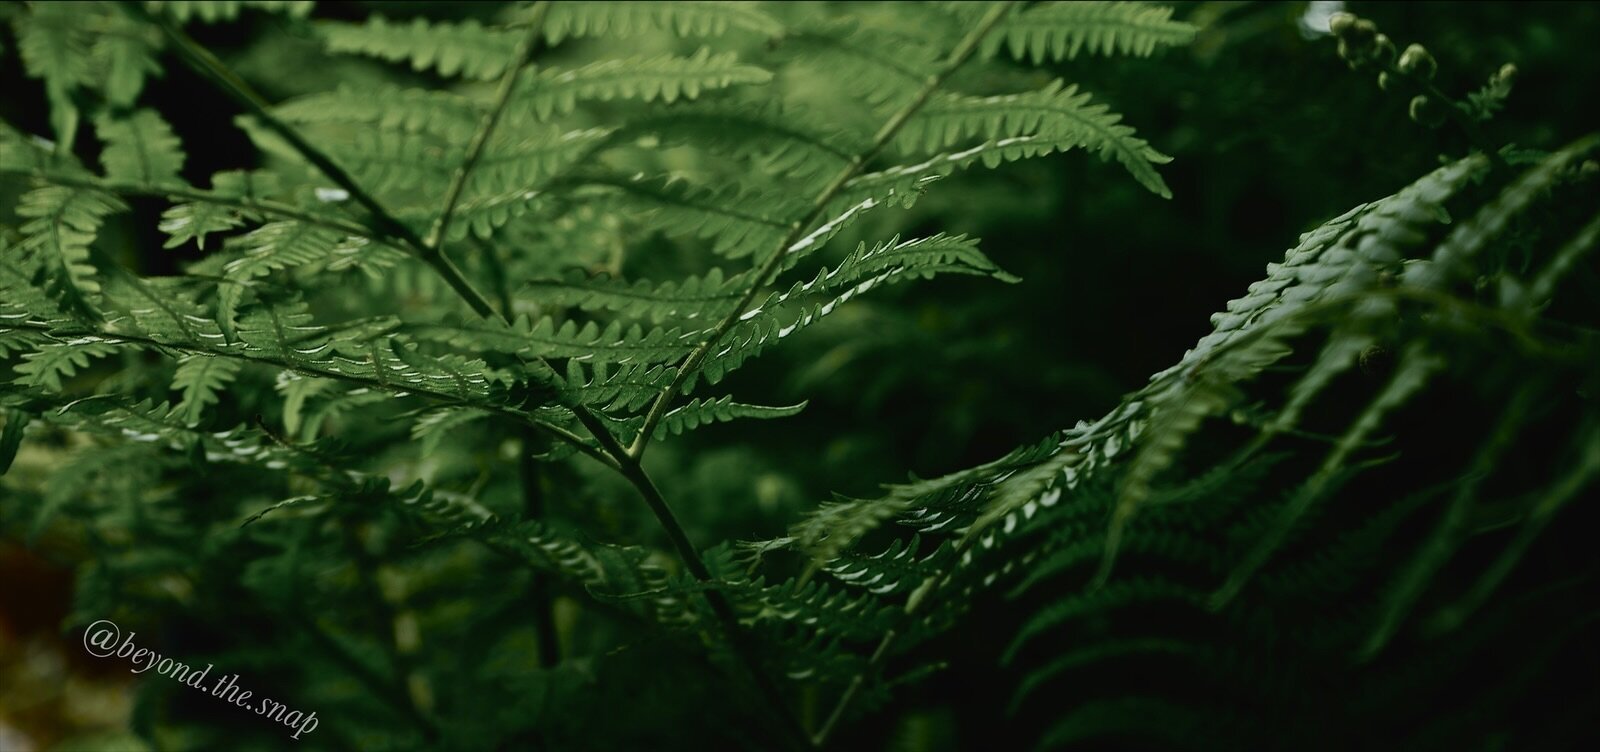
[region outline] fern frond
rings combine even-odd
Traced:
[[[434,70],[446,77],[462,76],[479,80],[493,80],[502,75],[511,63],[523,35],[511,30],[485,27],[474,19],[458,23],[436,22],[417,17],[409,23],[392,22],[376,14],[363,24],[328,22],[318,26],[330,51],[365,55],[391,62],[406,62],[416,71]]]
[[[103,218],[126,208],[119,200],[108,194],[59,186],[45,186],[24,194],[16,210],[19,216],[29,219],[20,228],[24,236],[20,247],[37,255],[46,277],[45,291],[64,309],[82,318],[95,319],[99,317],[92,299],[102,290],[90,259],[90,245],[97,236]]]
[[[934,182],[977,163],[992,168],[1004,163],[1043,156],[1076,148],[1080,144],[1074,140],[1058,141],[1035,136],[1020,136],[989,141],[955,152],[938,154],[920,162],[890,167],[879,171],[862,174],[850,180],[835,202],[835,207],[872,200],[910,208]]]
[[[906,542],[896,538],[884,551],[869,555],[846,550],[826,563],[823,569],[847,586],[862,588],[875,595],[884,596],[900,593],[909,594],[931,579],[941,576],[954,562],[954,545],[947,540],[929,553],[918,555],[924,540],[920,535],[914,535]],[[844,536],[849,538],[860,537],[846,531]]]
[[[720,268],[714,268],[702,276],[691,276],[679,281],[656,283],[645,280],[626,281],[603,276],[591,277],[580,270],[573,270],[562,280],[532,280],[523,287],[538,304],[574,308],[587,311],[607,310],[630,318],[647,319],[655,323],[712,320],[737,300],[747,282],[744,273],[725,278]]]
[[[113,12],[102,17],[102,21],[107,27],[103,33],[97,34],[90,49],[90,54],[100,75],[99,87],[110,104],[117,107],[131,107],[142,90],[147,76],[160,74],[162,69],[157,60],[163,41],[159,31],[146,24],[139,23],[125,14]]]
[[[798,216],[802,210],[786,197],[755,192],[737,185],[716,189],[695,187],[680,181],[620,178],[605,176],[584,176],[578,182],[618,189],[611,194],[618,200],[633,204],[652,213],[653,224],[667,234],[710,240],[712,252],[732,258],[741,258],[769,251],[788,234],[791,217]]]
[[[1172,160],[1135,135],[1133,128],[1121,123],[1121,116],[1111,112],[1105,104],[1091,104],[1092,96],[1058,80],[1039,90],[1020,94],[981,97],[947,94],[937,97],[906,124],[894,143],[906,153],[937,153],[970,137],[995,140],[1034,135],[1055,143],[1059,149],[1070,143],[1096,152],[1105,160],[1116,159],[1147,189],[1167,199],[1172,194],[1154,167]]]
[[[587,156],[594,145],[603,142],[610,129],[563,130],[553,124],[500,132],[484,150],[464,189],[463,206],[510,199],[526,202],[536,198],[538,185]],[[424,134],[375,131],[357,133],[352,140],[336,144],[330,149],[361,178],[381,193],[397,195],[410,204],[423,204],[423,216],[431,216],[440,186],[447,183],[464,158],[464,147],[459,144],[444,144]]]
[[[234,208],[206,202],[188,202],[174,205],[163,211],[157,228],[169,236],[163,247],[169,249],[176,248],[193,239],[203,251],[207,235],[225,232],[241,226],[244,222],[244,216]]]
[[[544,20],[543,32],[552,46],[568,38],[587,37],[605,37],[622,38],[659,31],[673,33],[683,37],[718,36],[735,29],[770,37],[780,36],[784,30],[776,20],[750,3],[691,0],[668,3],[614,0],[612,1],[553,4]]]
[[[420,455],[425,456],[432,455],[450,431],[472,422],[488,417],[489,413],[481,410],[466,408],[441,408],[424,412],[413,424],[411,430],[411,439],[420,442]]]
[[[686,382],[689,389],[699,376],[714,384],[773,343],[803,329],[859,295],[883,285],[950,272],[990,276],[1006,281],[1015,280],[990,262],[966,236],[938,236],[901,242],[898,237],[869,249],[863,243],[833,270],[822,269],[812,281],[796,284],[787,291],[770,295],[764,303],[746,312],[737,324],[722,337],[716,350],[706,358],[698,372]],[[801,243],[816,239],[830,228],[826,225]],[[798,307],[798,314],[785,313],[785,306]],[[794,255],[801,244],[797,243],[789,251]]]
[[[569,359],[565,376],[557,386],[564,400],[581,405],[595,407],[609,413],[637,410],[655,400],[673,381],[677,369],[669,366],[639,364],[617,367],[599,363],[588,369],[577,359]]]
[[[668,412],[656,428],[656,438],[663,438],[670,435],[679,435],[705,425],[742,419],[774,419],[793,416],[801,412],[806,406],[806,402],[788,406],[764,406],[732,402],[731,395],[714,399],[694,399]]]
[[[764,69],[739,62],[734,52],[714,54],[706,47],[689,56],[664,55],[646,58],[615,58],[603,60],[573,69],[548,68],[525,78],[509,104],[508,117],[546,120],[571,113],[581,101],[637,100],[646,103],[659,100],[667,104],[697,98],[704,92],[740,85],[763,84],[771,80],[772,74]]]
[[[14,20],[19,52],[28,75],[43,80],[50,107],[50,122],[57,141],[57,153],[70,154],[79,120],[79,110],[70,95],[75,88],[89,84],[91,80],[89,37],[81,22],[80,9],[70,4],[47,3],[30,6],[30,13],[16,15]]]
[[[167,123],[152,110],[138,110],[123,118],[115,119],[103,115],[96,120],[97,133],[106,146],[100,157],[108,177],[151,186],[182,182],[179,176],[185,158],[181,144]]]
[[[12,311],[7,308],[0,308],[0,358],[7,358],[14,354],[29,352],[50,341],[47,336],[37,332],[19,329],[7,328],[6,321],[11,316],[26,317],[26,313]]]
[[[703,101],[667,109],[659,109],[630,119],[613,137],[617,140],[653,136],[661,141],[662,146],[689,145],[704,148],[753,165],[759,169],[776,175],[809,178],[838,168],[870,147],[861,138],[818,119],[803,110],[774,104],[735,103],[723,101]]]
[[[189,426],[198,425],[206,408],[220,400],[220,392],[236,379],[241,366],[239,362],[222,358],[199,355],[190,355],[180,360],[172,384],[172,389],[182,391],[182,399],[175,411]]]
[[[685,332],[677,329],[645,328],[616,321],[603,326],[593,321],[582,323],[570,319],[558,324],[554,318],[547,316],[536,321],[525,315],[508,325],[496,323],[450,324],[417,324],[407,328],[421,338],[447,342],[455,347],[480,352],[494,352],[555,359],[576,359],[587,363],[650,364],[674,361],[688,352],[696,342],[696,331]]]
[[[351,240],[334,231],[302,222],[284,221],[269,223],[247,234],[240,240],[245,249],[242,257],[228,263],[223,269],[229,281],[218,287],[218,320],[224,332],[231,336],[235,333],[238,310],[253,280],[273,272],[307,265],[326,260]]]
[[[821,25],[817,28],[793,35],[785,41],[796,48],[794,66],[808,69],[864,101],[880,112],[891,110],[909,100],[929,77],[935,74],[943,58],[944,50],[928,43],[918,35],[903,30],[841,23]]]
[[[479,126],[481,117],[478,105],[472,100],[449,91],[400,88],[392,85],[356,86],[341,84],[336,90],[306,95],[284,102],[273,109],[274,114],[289,123],[373,125],[385,130],[427,134],[448,142],[465,143]]]
[[[62,379],[71,377],[89,364],[90,360],[111,355],[119,351],[119,345],[111,341],[86,336],[72,340],[42,345],[34,351],[23,355],[23,362],[14,368],[18,376],[15,382],[23,386],[44,388],[52,392],[60,392],[63,388]]]
[[[1014,58],[1028,59],[1036,66],[1048,60],[1056,62],[1077,58],[1079,53],[1147,57],[1160,47],[1186,44],[1193,39],[1197,29],[1190,24],[1171,20],[1172,8],[1135,2],[1109,2],[1076,1],[1035,3],[1007,17],[983,42],[979,52],[986,57],[994,57],[1004,46]]]
[[[1430,289],[1438,289],[1467,275],[1472,259],[1505,231],[1512,220],[1546,192],[1571,164],[1600,146],[1600,134],[1594,134],[1580,139],[1548,157],[1535,167],[1522,173],[1469,220],[1455,227],[1436,249],[1429,263],[1413,265],[1405,271],[1404,282]]]
[[[156,0],[148,3],[152,10],[168,13],[182,23],[196,18],[205,23],[235,20],[247,8],[283,13],[293,18],[305,18],[315,6],[313,0]]]

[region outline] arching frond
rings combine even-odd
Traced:
[[[1168,199],[1172,194],[1153,166],[1169,162],[1171,158],[1155,150],[1103,104],[1091,104],[1091,94],[1058,80],[1038,91],[988,97],[944,95],[932,102],[903,129],[895,143],[907,153],[938,153],[971,137],[994,140],[1028,136],[1040,137],[1054,143],[1058,150],[1071,143],[1096,152],[1105,160],[1116,159],[1147,189]]]
[[[168,125],[161,117],[151,110],[139,110],[124,118],[101,117],[95,122],[99,137],[106,143],[101,159],[108,177],[149,185],[169,184],[178,181],[185,157],[181,144]]]
[[[361,54],[392,62],[405,62],[418,71],[433,70],[446,77],[460,76],[481,80],[492,80],[503,74],[513,58],[523,35],[513,30],[486,27],[473,19],[459,23],[434,22],[418,17],[409,23],[391,22],[381,16],[374,16],[363,24],[330,22],[318,26],[331,52]]]
[[[659,3],[634,0],[609,0],[598,2],[553,4],[543,25],[545,37],[554,45],[572,37],[628,37],[656,31],[668,32],[683,36],[718,36],[735,29],[770,37],[782,35],[783,28],[776,20],[750,3],[736,2],[709,2],[693,0],[687,2]]]
[[[611,58],[573,69],[548,68],[522,79],[521,88],[510,104],[512,114],[543,120],[568,114],[582,101],[606,101],[626,99],[648,102],[659,101],[669,104],[682,100],[693,100],[705,92],[738,85],[767,83],[772,73],[755,66],[738,62],[735,53],[714,54],[706,47],[687,57],[665,55],[646,58]]]
[[[994,57],[1002,48],[1018,59],[1026,58],[1035,64],[1076,58],[1080,52],[1090,54],[1149,56],[1158,48],[1186,44],[1193,39],[1196,29],[1190,24],[1171,20],[1173,8],[1134,2],[1035,2],[1006,18],[992,35],[984,39],[982,54]]]
[[[94,242],[104,217],[125,208],[121,202],[111,195],[91,190],[82,190],[58,186],[45,186],[23,195],[16,213],[27,220],[20,229],[23,234],[21,249],[33,254],[46,280],[45,289],[61,308],[83,318],[97,318],[95,298],[101,290],[96,269],[90,261],[90,244]]]

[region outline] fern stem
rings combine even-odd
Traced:
[[[173,342],[130,333],[83,329],[62,329],[28,321],[7,321],[6,328],[36,331],[58,338],[94,337],[98,339],[148,347],[158,351],[171,351],[227,358],[265,365],[307,376],[330,379],[388,392],[397,392],[429,399],[442,405],[475,408],[514,418],[571,445],[578,451],[615,470],[619,469],[619,463],[611,456],[596,448],[580,436],[562,427],[539,420],[525,412],[501,406],[464,401],[455,397],[410,385],[399,386],[370,379],[362,378],[335,371],[325,370],[290,361],[234,351],[219,350],[186,342]]]
[[[412,249],[422,261],[434,269],[467,303],[476,313],[486,318],[495,316],[493,306],[441,251],[428,245],[413,231],[397,219],[330,157],[307,141],[293,128],[270,112],[270,104],[207,50],[164,17],[148,11],[137,2],[126,2],[121,5],[135,16],[158,26],[171,41],[183,61],[285,141],[368,212],[376,230]]]
[[[862,153],[853,157],[812,201],[811,208],[803,218],[795,222],[752,277],[753,282],[729,313],[724,316],[708,337],[685,358],[670,384],[651,405],[639,434],[627,453],[637,460],[645,451],[656,426],[664,417],[674,396],[721,339],[740,319],[763,288],[770,284],[781,271],[782,262],[791,246],[802,238],[807,229],[822,216],[828,205],[863,168],[881,153],[906,122],[920,110],[947,79],[974,54],[982,40],[1011,9],[1014,2],[999,2],[991,6],[985,15],[954,49],[938,73],[930,76],[915,96],[888,119],[875,135],[872,144]]]
[[[469,143],[464,161],[454,174],[446,194],[442,210],[432,225],[423,244],[436,250],[443,242],[466,183],[494,132],[511,98],[517,79],[529,60],[542,32],[543,22],[550,8],[550,1],[540,0],[531,8],[528,33],[517,51],[516,56],[501,78],[492,107],[483,117],[482,122]]]
[[[128,196],[148,196],[199,202],[236,208],[242,211],[272,216],[318,226],[373,240],[384,241],[384,237],[374,234],[371,228],[356,222],[305,211],[287,204],[272,201],[230,196],[176,185],[153,185],[60,174],[42,171],[0,170],[0,175],[15,175],[29,177],[54,185],[101,191]]]
[[[908,626],[920,611],[923,604],[931,602],[934,595],[944,587],[955,573],[958,565],[954,563],[941,572],[937,577],[926,582],[911,594],[899,618],[901,624],[886,631],[865,666],[853,677],[830,713],[823,725],[811,739],[813,748],[820,750],[824,748],[869,678],[879,671],[900,633],[900,626]],[[959,563],[978,536],[966,535],[959,540],[952,552],[952,561]]]
[[[756,688],[770,706],[783,726],[791,746],[804,747],[809,735],[789,708],[777,686],[761,667],[756,649],[747,632],[739,623],[731,603],[723,592],[714,588],[706,588],[703,594],[736,656],[744,666]],[[628,457],[625,451],[610,434],[602,429],[609,451],[622,453],[619,457],[623,462],[620,472],[635,486],[659,521],[689,572],[698,582],[710,585],[716,581],[657,487],[634,458]]]

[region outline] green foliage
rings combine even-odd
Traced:
[[[550,3],[331,9],[298,2],[156,2],[7,8],[26,92],[8,90],[0,153],[0,534],[69,560],[79,575],[67,632],[112,617],[165,640],[175,657],[212,663],[324,717],[311,748],[418,749],[878,748],[1217,748],[1460,748],[1468,740],[1542,749],[1540,705],[1593,613],[1595,568],[1563,525],[1600,474],[1594,330],[1596,137],[1542,123],[1504,149],[1485,130],[1513,112],[1511,66],[1457,104],[1442,86],[1458,59],[1394,45],[1372,22],[1341,14],[1330,22],[1343,60],[1414,101],[1412,119],[1455,123],[1436,143],[1346,136],[1334,125],[1397,119],[1317,90],[1294,91],[1331,120],[1314,135],[1369,152],[1277,167],[1254,138],[1282,121],[1184,119],[1231,98],[1167,83],[1169,76],[1239,94],[1277,78],[1218,67],[1217,45],[1247,45],[1273,12],[1121,3]],[[1326,216],[1225,308],[1177,362],[1119,398],[1124,372],[1092,402],[1071,333],[1157,330],[1136,313],[1189,286],[1179,259],[1218,230],[1208,192],[1271,169],[1279,188],[1316,192],[1269,232]],[[282,749],[282,733],[248,714],[214,714],[146,679],[130,728],[153,749]],[[1396,700],[1458,688],[1461,667],[1518,666],[1516,679],[1470,687],[1473,704],[1406,717]],[[214,56],[183,29],[196,23],[252,25],[236,49]],[[909,457],[940,472],[868,492],[864,485],[901,474]],[[941,696],[966,681],[989,690],[973,703]],[[1062,409],[1088,404],[1102,417],[1070,424]],[[1254,252],[1230,235],[1218,263]],[[1134,373],[1155,364],[1139,334]],[[929,702],[960,728],[941,737]]]

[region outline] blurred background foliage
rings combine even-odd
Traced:
[[[1108,409],[1211,330],[1207,317],[1243,289],[1302,232],[1352,206],[1396,190],[1468,145],[1452,130],[1428,131],[1408,121],[1404,102],[1347,70],[1313,20],[1335,3],[1177,2],[1178,16],[1203,28],[1195,44],[1148,59],[1085,58],[1059,65],[1056,74],[1096,92],[1157,148],[1176,157],[1163,171],[1175,198],[1160,202],[1110,165],[1081,152],[960,174],[934,190],[906,216],[872,215],[831,245],[836,253],[897,231],[975,233],[992,259],[1025,281],[1008,287],[960,276],[891,289],[851,305],[733,376],[727,390],[780,405],[810,400],[797,418],[714,426],[656,448],[646,466],[674,500],[695,541],[777,537],[803,512],[833,495],[870,496],[883,483],[965,469]],[[0,498],[0,749],[148,749],[123,731],[130,724],[167,729],[173,747],[220,749],[276,731],[220,717],[203,732],[149,714],[226,712],[161,678],[135,685],[118,667],[85,656],[74,634],[60,634],[80,549],[70,534],[47,531],[29,546],[22,543],[32,518]],[[1443,90],[1468,92],[1506,61],[1521,69],[1509,107],[1488,126],[1497,141],[1550,149],[1584,132],[1600,75],[1600,3],[1499,3],[1349,3],[1396,40],[1424,42],[1438,59]],[[682,654],[647,643],[630,646],[649,660],[596,659],[529,683],[525,677],[478,677],[481,682],[523,690],[516,708],[476,707],[475,713],[536,712],[546,719],[550,749],[581,736],[603,748],[652,749],[675,744],[630,730],[594,727],[594,706],[629,715],[677,717],[724,695]],[[977,621],[928,651],[951,657],[949,669],[899,697],[851,742],[905,750],[980,749],[980,735],[1002,726],[1011,677],[993,670],[1007,634]],[[194,26],[192,33],[274,101],[362,83],[439,84],[426,76],[352,57],[329,56],[299,20],[249,11],[236,21]],[[251,166],[256,153],[243,131],[223,126],[235,112],[184,67],[170,63],[145,94],[188,145],[187,178]],[[622,482],[582,465],[547,477],[553,515],[574,514],[604,523],[591,534],[606,540],[648,540],[659,533]],[[150,638],[196,659],[212,644],[246,639],[258,604],[231,603],[208,623],[153,622]],[[34,133],[49,132],[41,84],[24,76],[13,38],[0,51],[0,117]],[[311,20],[366,17],[484,18],[498,3],[320,3]],[[234,651],[229,668],[267,690],[313,668],[314,644],[293,655],[265,649],[248,664]],[[114,226],[138,247],[157,248],[156,205],[138,204]],[[56,466],[48,449],[30,447],[13,472],[38,476],[90,470]],[[525,631],[511,629],[488,643],[459,647],[513,656],[533,649]],[[171,272],[200,254],[189,248],[137,258],[143,274]],[[462,585],[489,604],[519,576]],[[103,471],[134,484],[152,459],[130,455],[128,466]],[[573,652],[609,643],[603,634],[569,633]],[[680,258],[629,259],[631,272],[684,264]],[[676,42],[649,38],[625,42],[641,53]],[[236,578],[268,577],[241,555]],[[820,117],[849,118],[855,113],[827,110],[827,92],[819,92]],[[649,669],[656,680],[630,683],[627,672]],[[320,697],[296,696],[298,705],[316,708]],[[471,708],[474,697],[441,700]],[[695,679],[661,681],[677,671]]]

